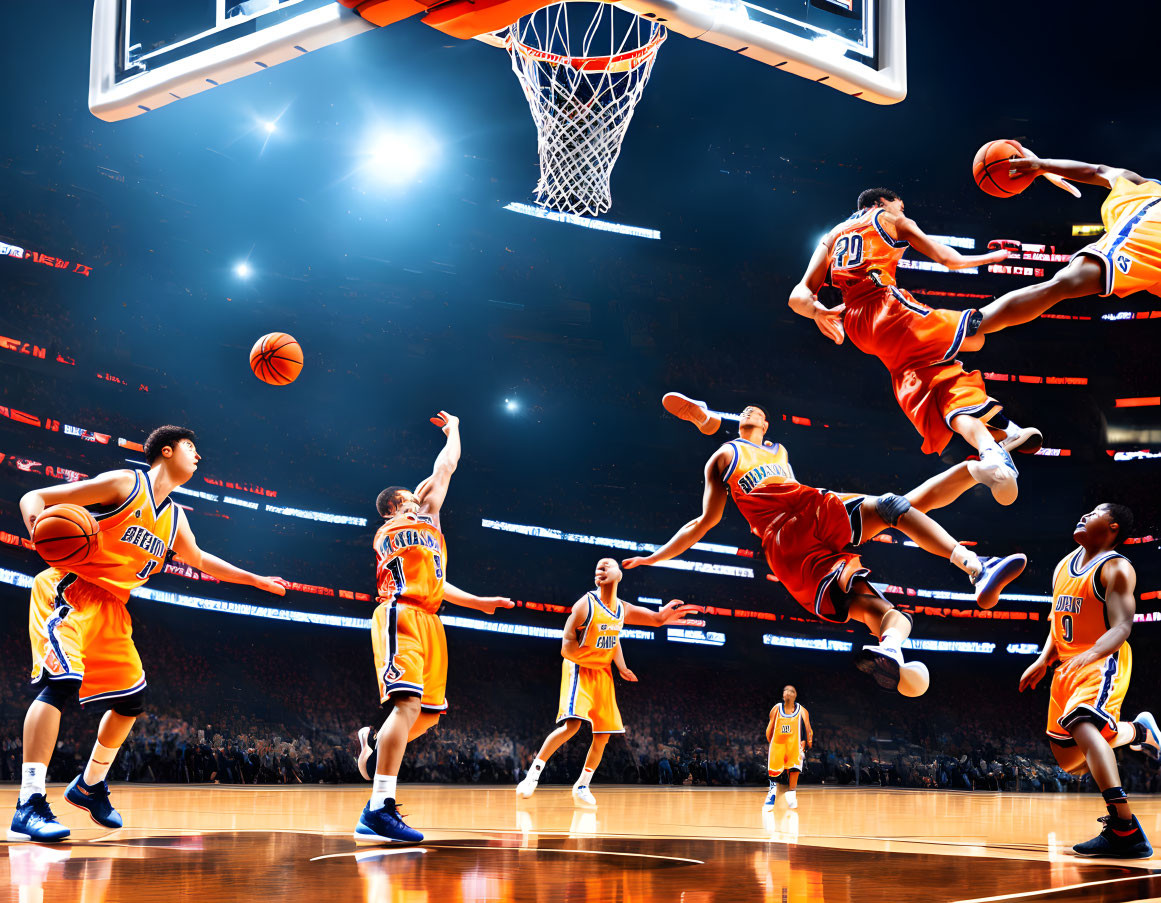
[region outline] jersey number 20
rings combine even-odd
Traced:
[[[855,233],[841,236],[835,243],[833,257],[833,267],[837,269],[852,268],[858,266],[863,260],[863,239],[861,235]]]

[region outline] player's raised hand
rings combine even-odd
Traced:
[[[846,309],[841,303],[838,307],[831,309],[822,308],[817,310],[814,321],[821,332],[837,345],[841,345],[845,338],[845,331],[843,325],[843,316]]]
[[[510,609],[515,607],[515,602],[508,597],[496,596],[487,596],[485,597],[477,597],[479,610],[487,614],[494,614],[497,609]]]
[[[1015,140],[1009,141],[1020,150],[1022,156],[1013,158],[1009,162],[1009,176],[1016,176],[1022,174],[1029,174],[1033,176],[1042,176],[1053,185],[1069,193],[1075,197],[1081,197],[1081,192],[1072,184],[1057,174],[1045,171],[1041,158]]]
[[[268,576],[264,577],[258,577],[254,585],[258,588],[270,593],[280,596],[285,596],[288,584],[283,578],[277,577]]]
[[[653,563],[648,556],[639,556],[622,560],[621,565],[622,569],[625,570],[632,569],[641,566],[646,566]]]
[[[705,625],[704,620],[688,619],[687,615],[698,613],[704,613],[704,607],[688,604],[680,600],[673,600],[659,609],[660,625],[687,626],[700,627]]]
[[[1034,689],[1044,677],[1048,669],[1048,663],[1041,658],[1038,657],[1025,671],[1021,677],[1019,684],[1019,692],[1023,692],[1026,689]]]
[[[430,418],[430,422],[440,428],[445,435],[449,435],[450,431],[458,429],[460,421],[458,417],[447,412],[440,410],[436,416]]]
[[[622,678],[623,679],[629,682],[638,682],[638,679],[634,672],[627,668],[619,669],[619,673]]]

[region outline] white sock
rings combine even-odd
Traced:
[[[1022,429],[1010,419],[1007,425],[1004,429],[1005,438],[1011,438],[1017,435]]]
[[[93,750],[83,773],[82,779],[86,785],[91,786],[105,780],[112,763],[120,747],[105,747],[98,740],[94,746]]]
[[[370,809],[375,810],[382,807],[385,801],[390,800],[394,801],[396,797],[397,776],[389,776],[374,774],[372,792],[370,803]]]
[[[950,560],[955,566],[963,571],[971,577],[977,576],[982,569],[982,565],[977,554],[966,548],[961,544],[957,544],[951,553]]]
[[[901,629],[897,627],[885,629],[880,639],[880,645],[897,649],[901,649],[902,644],[906,637]]]
[[[589,786],[594,773],[594,769],[584,768],[573,787],[576,788],[583,786]]]
[[[538,782],[540,776],[546,765],[546,761],[536,757],[529,769],[526,779],[534,783]]]
[[[22,780],[19,798],[19,804],[25,803],[32,794],[46,794],[46,780],[47,764],[30,762],[25,762],[22,766]]]
[[[998,454],[1002,454],[1002,450],[999,444],[994,439],[989,436],[987,440],[983,442],[978,450],[981,455],[982,456],[985,451],[993,450]]]

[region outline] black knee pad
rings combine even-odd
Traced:
[[[897,526],[899,519],[911,509],[911,503],[904,497],[891,493],[887,493],[877,498],[876,506],[879,514],[886,523],[893,527]]]
[[[62,711],[68,705],[78,699],[81,682],[79,679],[45,679],[43,687],[35,699]]]
[[[117,700],[111,707],[111,710],[122,716],[131,717],[135,717],[141,714],[145,711],[144,699],[146,690],[142,689],[130,695]]]

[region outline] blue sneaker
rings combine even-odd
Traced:
[[[83,781],[83,775],[78,775],[65,790],[64,797],[65,801],[78,808],[88,812],[93,821],[100,826],[110,829],[118,829],[124,826],[121,815],[114,809],[109,801],[109,789],[106,780],[91,786]]]
[[[1134,723],[1142,725],[1145,729],[1145,740],[1141,743],[1130,743],[1130,749],[1136,751],[1145,753],[1155,759],[1161,757],[1161,732],[1153,715],[1148,712],[1142,712],[1134,719]]]
[[[403,821],[393,800],[387,800],[379,809],[371,810],[370,803],[364,808],[354,833],[354,838],[358,841],[374,843],[417,843],[423,841],[423,834],[407,826]]]
[[[775,807],[778,797],[777,785],[771,785],[769,791],[768,795],[763,806],[763,812],[771,812]]]
[[[1098,819],[1105,826],[1100,834],[1091,840],[1074,845],[1073,852],[1080,856],[1099,858],[1130,859],[1146,859],[1152,856],[1153,850],[1135,814],[1125,828],[1114,827],[1112,816],[1103,816]]]
[[[982,570],[971,580],[974,585],[977,605],[982,609],[993,609],[998,602],[1000,594],[1004,588],[1021,574],[1027,565],[1027,557],[1023,554],[1014,554],[1003,558],[993,557],[981,558]]]
[[[11,842],[29,841],[43,843],[52,843],[66,840],[71,833],[69,828],[60,824],[53,813],[44,794],[37,793],[31,795],[26,802],[18,804],[6,839]]]

